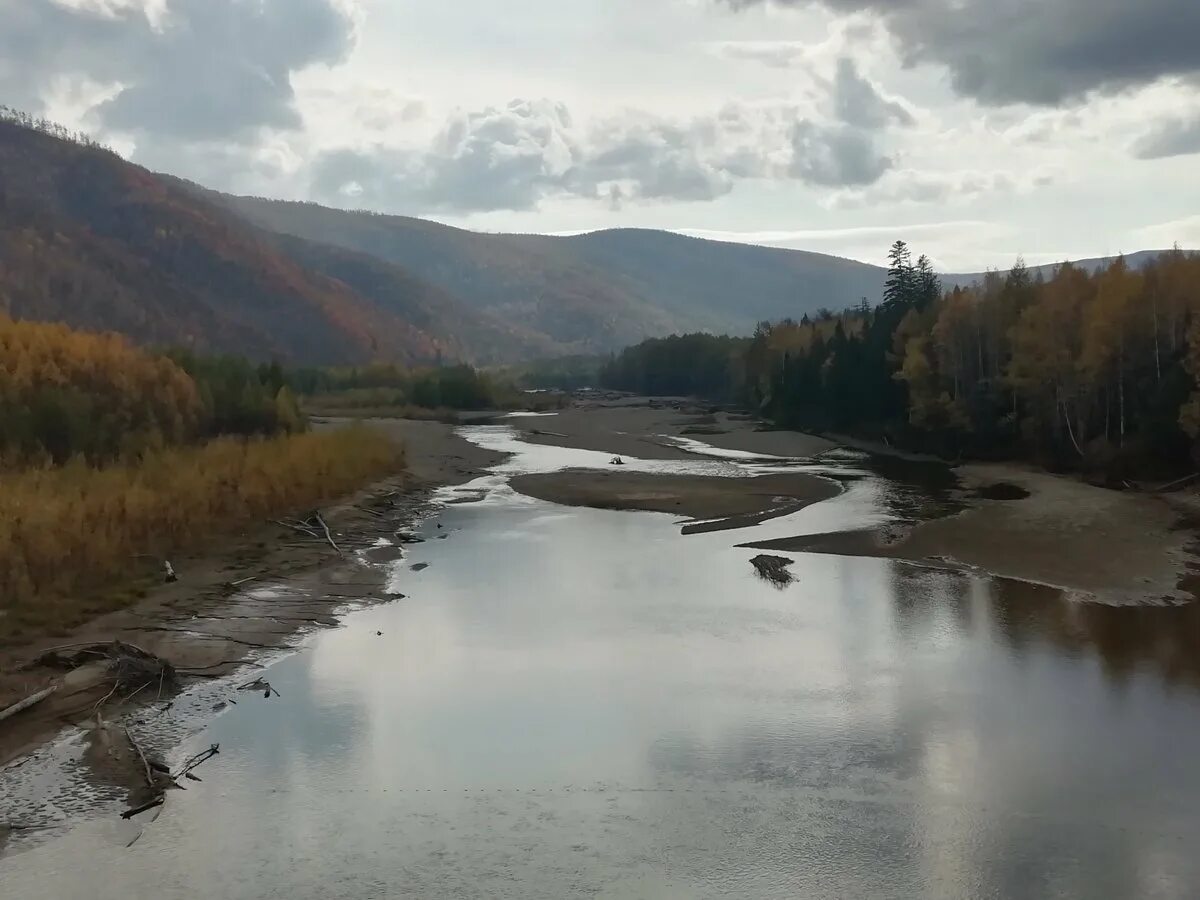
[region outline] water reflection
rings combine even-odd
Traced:
[[[949,624],[967,634],[986,634],[1004,642],[1013,655],[1024,656],[1041,650],[1095,661],[1107,678],[1119,684],[1139,675],[1154,675],[1166,684],[1200,689],[1200,607],[1197,603],[1160,606],[1117,606],[1073,600],[1054,587],[1011,579],[973,576],[937,571],[921,572],[902,563],[896,565],[895,602],[900,630],[915,634]]]
[[[671,516],[555,507],[489,485],[488,502],[448,507],[437,518],[451,538],[419,544],[394,578],[407,600],[358,613],[270,671],[281,699],[239,703],[196,740],[223,744],[202,784],[172,800],[167,813],[129,850],[100,824],[0,863],[5,891],[21,897],[574,897],[1191,897],[1200,894],[1200,864],[1191,848],[1200,836],[1200,697],[1187,651],[1197,638],[1195,608],[1119,609],[1072,604],[1044,589],[872,560],[797,554],[794,584],[780,591],[755,579],[746,551],[720,533],[682,537]],[[890,514],[878,500],[893,488],[868,477],[835,501],[810,507],[777,527],[823,531]]]

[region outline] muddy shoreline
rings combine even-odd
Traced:
[[[659,459],[695,458],[685,441],[689,436],[715,449],[750,455],[817,460],[834,450],[861,454],[865,465],[890,479],[906,468],[919,473],[918,480],[935,475],[947,482],[944,501],[898,514],[895,521],[867,529],[762,541],[748,538],[742,547],[778,552],[814,552],[856,557],[886,558],[1003,577],[1058,588],[1076,599],[1124,605],[1190,602],[1195,598],[1196,571],[1200,571],[1194,493],[1163,495],[1115,491],[1015,464],[949,464],[865,445],[845,446],[836,438],[763,428],[753,417],[715,410],[685,399],[627,398],[583,404],[554,417],[515,423],[529,442]],[[591,478],[573,487],[565,476],[523,482],[535,496],[560,502],[620,508],[622,488],[616,481],[606,492],[602,482]],[[695,509],[697,515],[723,515],[717,507],[684,489],[668,503],[679,502],[679,510]],[[653,509],[659,506],[630,503],[627,508]]]
[[[0,709],[53,683],[64,673],[35,661],[50,648],[123,640],[170,662],[181,674],[184,687],[198,679],[220,678],[240,670],[260,654],[286,648],[307,630],[338,625],[340,608],[386,600],[384,564],[404,553],[396,536],[427,512],[433,488],[469,482],[503,457],[458,438],[452,426],[436,422],[376,419],[372,424],[406,443],[408,471],[374,484],[322,510],[342,552],[341,556],[325,541],[275,523],[217,538],[201,551],[172,560],[180,579],[154,587],[136,604],[98,617],[66,633],[42,636],[0,648]],[[85,725],[106,691],[98,687],[76,691],[61,691],[0,726],[0,766],[7,764],[71,725]],[[110,702],[104,705],[112,717],[128,710]],[[319,420],[316,427],[338,427],[339,420]],[[147,701],[139,696],[130,710]]]
[[[1179,498],[1114,492],[1015,466],[969,465],[939,470],[938,502],[898,514],[896,520],[873,528],[754,542],[752,526],[837,497],[855,484],[801,471],[742,477],[653,474],[618,469],[564,471],[511,478],[516,491],[558,504],[678,514],[685,533],[731,529],[729,544],[771,551],[895,559],[1054,586],[1076,599],[1121,604],[1192,600],[1195,531]],[[313,629],[336,626],[347,611],[397,599],[385,593],[389,565],[404,555],[405,534],[428,512],[433,488],[466,483],[505,458],[462,439],[447,424],[383,419],[371,422],[406,441],[410,470],[322,510],[346,556],[338,556],[326,542],[275,525],[221,538],[202,554],[176,561],[180,582],[159,587],[139,603],[72,632],[0,649],[0,707],[34,691],[62,673],[24,665],[51,646],[121,639],[169,660],[184,671],[183,696],[199,694],[204,708],[187,713],[170,712],[170,697],[140,697],[133,706],[105,706],[110,722],[143,721],[152,711],[155,727],[167,725],[154,749],[164,753],[239,695],[232,693],[256,660],[286,651]],[[501,419],[529,443],[585,449],[654,461],[721,457],[783,464],[846,457],[841,462],[890,479],[895,473],[820,436],[762,429],[752,417],[713,410],[685,401],[627,400],[578,406],[551,417]],[[70,725],[86,734],[100,693],[86,691],[46,701],[0,727],[0,765],[22,766],[29,752]],[[92,774],[122,790],[132,789],[126,774]],[[0,855],[6,840],[6,819],[0,815]]]

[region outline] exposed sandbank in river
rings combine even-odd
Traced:
[[[753,477],[721,477],[609,471],[569,470],[563,472],[523,475],[510,479],[511,486],[520,493],[554,503],[603,509],[643,510],[675,514],[698,520],[717,520],[685,526],[684,534],[744,527],[796,512],[809,505],[838,495],[842,490],[835,481],[807,474],[770,474]]]
[[[745,546],[779,551],[816,552],[961,566],[1016,579],[1059,587],[1088,598],[1113,603],[1184,601],[1194,596],[1186,586],[1196,559],[1190,549],[1196,539],[1194,529],[1182,525],[1189,512],[1170,497],[1114,491],[1018,466],[970,464],[951,469],[958,483],[947,492],[945,505],[931,511],[910,511],[868,528],[763,541],[748,540]],[[795,432],[758,430],[757,423],[740,416],[716,415],[690,403],[632,399],[569,410],[558,416],[518,423],[529,442],[634,455],[649,459],[680,459],[695,455],[677,442],[703,421],[696,439],[717,449],[745,454],[795,458],[818,457],[838,449],[834,440]],[[514,483],[519,489],[557,502],[670,511],[673,502],[683,514],[701,517],[726,515],[713,502],[703,480],[676,483],[672,499],[644,506],[619,499],[627,486],[590,477],[581,481],[566,476]],[[1028,497],[992,501],[981,497],[980,490],[997,482],[1021,487]],[[941,464],[888,462],[889,472],[899,469],[942,471]]]
[[[843,478],[846,492],[749,531],[681,536],[674,517],[553,505],[518,495],[504,484],[509,474],[550,471],[555,465],[606,465],[605,456],[526,447],[497,427],[475,430],[473,439],[518,454],[454,495],[482,499],[441,509],[420,527],[425,540],[391,566],[392,583],[407,599],[362,608],[269,669],[280,698],[245,697],[182,750],[219,740],[223,751],[153,824],[89,821],[61,839],[0,862],[0,882],[15,895],[69,898],[371,896],[561,898],[572,896],[746,898],[1194,897],[1200,884],[1200,862],[1190,850],[1200,833],[1200,785],[1193,762],[1200,749],[1196,606],[1123,608],[1067,601],[1050,589],[871,559],[797,553],[794,583],[781,591],[756,579],[735,540],[894,523],[953,511],[968,492],[925,471],[878,475],[861,456],[837,453],[827,466],[701,458],[631,459],[628,470],[735,478],[772,469]],[[34,792],[29,823],[54,804]]]

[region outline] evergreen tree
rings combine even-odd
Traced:
[[[884,291],[883,301],[885,306],[908,306],[914,298],[915,277],[908,245],[903,240],[896,240],[889,252],[890,263]]]

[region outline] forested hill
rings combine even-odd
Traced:
[[[692,238],[669,232],[638,229],[610,230],[572,236],[483,234],[413,218],[332,209],[313,204],[225,196],[225,203],[265,228],[363,252],[400,265],[479,308],[583,351],[608,351],[650,336],[693,330],[750,334],[758,321],[845,307],[881,293],[886,269],[822,254]]]
[[[822,254],[700,239],[662,231],[627,229],[568,236],[483,234],[416,219],[219,194],[168,175],[153,174],[82,138],[0,108],[0,311],[17,318],[59,321],[76,327],[120,331],[145,344],[172,345],[306,363],[421,362],[447,360],[489,365],[574,354],[608,353],[645,338],[689,331],[750,335],[759,322],[801,318],[875,302],[884,288],[886,269]],[[980,276],[945,276],[946,285],[974,283]]]
[[[660,394],[694,393],[746,401],[782,424],[813,430],[851,431],[948,456],[1027,458],[1053,468],[1082,469],[1117,484],[1138,474],[1165,477],[1194,467],[1200,453],[1200,255],[1174,249],[1144,261],[1140,270],[1120,258],[1098,269],[1064,264],[1049,277],[1018,265],[968,288],[946,289],[923,256],[914,262],[906,246],[898,241],[881,303],[830,314],[762,325],[751,338],[696,334],[647,341],[624,351],[603,369],[602,382],[612,388]]]
[[[759,322],[843,309],[880,298],[888,269],[821,253],[695,238],[656,229],[616,229],[568,236],[477,233],[421,219],[207,192],[263,228],[364,253],[401,266],[477,308],[581,352],[608,351],[647,337],[692,331],[749,335]],[[945,284],[965,287],[983,280],[984,274],[944,275]],[[1146,251],[1129,257],[1135,267],[1159,251]],[[1091,271],[1111,261],[1097,258],[1078,265]],[[1054,266],[1040,269],[1049,276]]]
[[[110,151],[40,123],[0,111],[0,311],[16,318],[62,322],[80,328],[120,331],[145,344],[170,345],[311,363],[356,363],[378,358],[401,362],[422,362],[445,358],[487,362],[546,352],[547,342],[477,313],[419,279],[388,266],[352,259],[339,251],[323,253],[295,242],[291,246],[168,179],[128,163]]]

